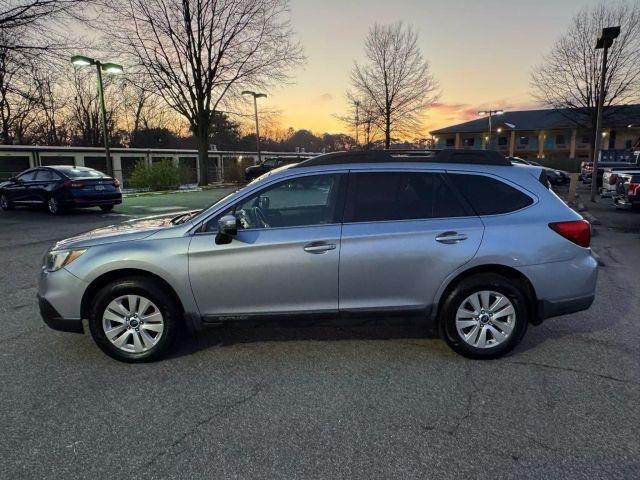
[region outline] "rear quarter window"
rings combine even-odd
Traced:
[[[449,173],[448,175],[451,181],[458,189],[478,215],[491,215],[508,213],[516,211],[526,207],[532,204],[533,200],[527,195],[513,187],[499,180],[482,175],[472,174],[453,174]]]

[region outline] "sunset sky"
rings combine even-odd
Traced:
[[[345,93],[349,83],[349,74],[354,61],[362,57],[364,40],[370,26],[377,22],[386,23],[401,20],[414,26],[419,34],[419,43],[424,57],[429,60],[433,74],[439,81],[442,94],[439,104],[425,115],[425,136],[429,130],[476,117],[477,110],[491,106],[514,110],[536,106],[530,94],[529,77],[531,67],[540,61],[577,11],[598,2],[582,0],[392,0],[291,0],[292,21],[308,59],[304,69],[294,75],[293,84],[274,90],[264,104],[282,110],[282,127],[307,128],[317,133],[340,131],[346,129],[333,115],[346,112]]]

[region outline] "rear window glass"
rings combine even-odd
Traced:
[[[70,169],[64,169],[62,170],[64,174],[71,178],[102,178],[106,176],[103,173],[92,169],[68,168]]]
[[[399,172],[374,172],[370,173],[350,173],[347,200],[344,222],[361,222],[436,218],[465,216],[466,212],[440,175],[435,173]]]
[[[451,180],[461,193],[467,200],[478,215],[490,215],[508,213],[527,207],[534,202],[531,198],[520,191],[503,182],[496,179],[481,175],[467,174],[448,174]]]

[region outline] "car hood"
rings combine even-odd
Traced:
[[[120,224],[103,227],[80,234],[57,242],[52,248],[56,250],[87,247],[124,241],[139,240],[146,238],[163,229],[174,226],[172,220],[180,215],[199,212],[199,210],[189,211],[146,217],[127,221]]]

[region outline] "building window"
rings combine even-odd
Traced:
[[[454,147],[455,145],[455,139],[453,138],[447,138],[446,141],[446,147]]]
[[[468,137],[463,140],[463,145],[471,147],[474,146],[475,142],[475,138],[473,137]]]
[[[502,137],[498,137],[498,145],[501,146],[507,146],[508,144],[508,138],[504,136],[500,136]]]
[[[558,145],[564,145],[566,144],[566,140],[565,135],[563,135],[559,134],[561,135],[556,135],[555,139],[555,143]]]
[[[588,134],[586,134],[581,136],[580,141],[581,144],[589,144],[590,142],[590,135]]]
[[[519,139],[519,144],[522,145],[528,145],[529,143],[529,137],[527,136],[520,136]]]

